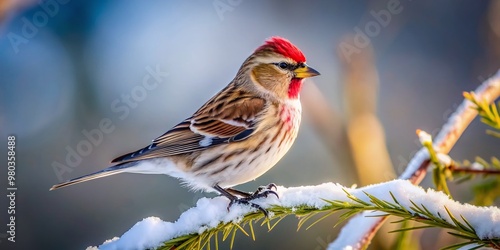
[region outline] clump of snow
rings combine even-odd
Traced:
[[[445,166],[449,166],[451,165],[453,161],[450,156],[446,154],[439,153],[438,152],[437,157],[439,161],[440,162]]]
[[[427,149],[425,148],[421,148],[413,157],[408,164],[404,172],[400,175],[399,179],[411,179],[420,167],[423,162],[429,159],[429,153]]]
[[[481,164],[477,162],[475,162],[471,164],[470,168],[474,170],[484,170],[484,166]]]
[[[432,143],[432,136],[426,132],[422,130],[418,129],[417,131],[417,135],[421,144]]]
[[[119,237],[114,237],[114,238],[107,240],[102,244],[106,244],[110,243],[119,239]],[[95,246],[90,246],[85,249],[87,250],[97,250],[99,249]]]
[[[159,247],[165,241],[183,235],[195,233],[202,233],[204,230],[215,227],[222,222],[238,221],[244,215],[256,210],[248,206],[236,205],[232,206],[230,212],[227,211],[228,201],[225,197],[216,197],[212,199],[204,198],[198,200],[196,206],[182,213],[177,222],[166,222],[156,217],[148,217],[137,223],[119,238],[112,241],[106,241],[98,248],[102,250],[127,249],[144,249]]]
[[[322,199],[331,200],[336,200],[340,199],[345,198],[345,193],[342,189],[350,190],[350,188],[347,188],[339,184],[329,183],[326,183],[315,186],[309,186],[293,187],[287,188],[280,186],[278,186],[277,192],[280,198],[279,201],[277,198],[275,203],[268,205],[273,205],[273,204],[282,206],[287,207],[308,206],[317,208],[319,209],[329,204]]]
[[[293,208],[300,206],[309,206],[317,208],[321,208],[329,204],[322,199],[330,200],[351,201],[343,190],[369,203],[369,199],[364,192],[368,193],[384,200],[392,202],[391,191],[402,206],[410,210],[410,200],[419,205],[423,205],[432,213],[437,216],[438,214],[447,221],[452,222],[445,210],[445,205],[457,219],[462,214],[474,228],[480,238],[500,237],[500,209],[496,207],[478,207],[467,204],[463,204],[449,199],[446,194],[429,189],[426,191],[420,187],[412,185],[408,180],[395,180],[388,182],[364,187],[359,189],[349,188],[333,183],[326,183],[315,186],[307,186],[286,188],[279,185],[277,189],[280,199],[273,196],[258,199],[254,202],[266,208],[276,205]],[[251,212],[256,212],[257,210],[248,206],[240,205],[233,205],[228,213],[227,208],[229,200],[224,197],[217,197],[213,198],[201,198],[194,207],[181,214],[178,220],[174,222],[167,222],[155,217],[146,218],[136,224],[119,238],[115,238],[102,244],[98,249],[142,249],[158,247],[165,241],[183,235],[202,232],[223,223],[240,221],[243,216]],[[359,248],[355,244],[360,235],[364,235],[363,226],[356,227],[351,225],[348,233],[344,228],[340,234],[344,234],[341,241],[336,241],[330,245],[330,249],[340,249]],[[366,223],[370,220],[376,220],[380,218],[364,218],[359,222]],[[378,212],[372,212],[368,215],[381,214]]]

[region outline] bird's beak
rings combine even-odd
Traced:
[[[314,69],[304,64],[303,66],[299,67],[293,71],[295,74],[295,78],[300,78],[300,79],[304,78],[313,77],[319,75],[320,75],[320,73]]]

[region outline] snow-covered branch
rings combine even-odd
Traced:
[[[371,216],[383,213],[419,221],[431,221],[451,230],[471,238],[470,243],[487,244],[500,244],[500,209],[496,207],[478,207],[454,201],[444,194],[431,189],[425,190],[405,180],[396,180],[356,189],[344,187],[338,184],[327,183],[316,186],[297,187],[287,188],[279,186],[277,191],[281,198],[277,199],[273,196],[255,201],[271,211],[271,218],[281,218],[287,215],[296,214],[307,217],[308,214],[324,211],[339,211],[352,212],[367,211]],[[265,223],[262,213],[247,206],[234,205],[228,214],[226,208],[229,201],[223,197],[202,198],[198,201],[196,206],[184,212],[176,222],[167,222],[155,217],[149,217],[139,222],[119,238],[106,241],[98,249],[141,249],[163,247],[164,242],[173,243],[178,246],[188,241],[183,247],[192,247],[197,248],[204,244],[210,244],[208,240],[213,236],[218,237],[214,232],[227,225],[232,226],[235,231],[246,231],[243,227],[245,223],[260,219]],[[221,233],[224,237],[233,232]],[[253,236],[253,227],[249,226],[251,231]]]
[[[385,222],[386,217],[372,218],[367,218],[365,213],[358,215],[347,224],[343,228],[337,239],[329,245],[329,249],[359,249],[369,244],[381,225]],[[465,98],[464,100],[454,113],[449,118],[436,137],[434,141],[434,147],[437,153],[447,154],[452,148],[470,123],[478,114],[475,108],[475,104]],[[419,184],[425,176],[430,163],[427,148],[421,148],[415,155],[399,178],[409,180],[414,184]],[[474,92],[476,99],[481,102],[490,103],[500,97],[500,69],[496,74],[481,84]]]

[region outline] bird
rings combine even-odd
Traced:
[[[236,190],[234,186],[254,180],[272,168],[289,151],[297,136],[301,120],[300,92],[305,78],[317,76],[319,72],[306,64],[306,58],[300,49],[285,38],[275,36],[268,39],[245,60],[232,81],[203,105],[191,116],[178,124],[156,139],[149,145],[136,151],[118,157],[111,161],[111,166],[100,171],[69,180],[52,186],[49,190],[53,190],[83,182],[122,173],[165,174],[181,180],[182,184],[193,190],[200,190],[219,193],[230,200],[228,208],[234,203],[246,204],[258,209],[267,215],[267,211],[251,201],[257,198],[266,197],[270,194],[278,195],[272,190],[276,185],[261,186],[253,193]]]

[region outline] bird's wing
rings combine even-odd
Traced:
[[[153,158],[170,156],[194,152],[225,143],[230,143],[243,140],[249,137],[254,131],[256,121],[265,108],[265,102],[262,98],[247,96],[239,96],[235,98],[225,98],[221,99],[216,97],[213,98],[191,117],[183,121],[161,136],[155,139],[151,145],[139,150],[119,157],[113,160],[112,163],[122,163]]]

